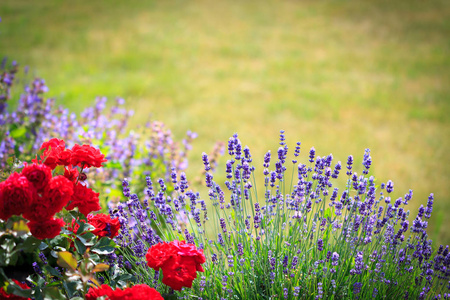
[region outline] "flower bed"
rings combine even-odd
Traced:
[[[137,162],[140,157],[132,152],[119,156],[108,152],[123,144],[115,137],[101,135],[85,143],[54,138],[41,141],[44,131],[52,128],[45,117],[34,119],[23,110],[28,117],[6,114],[2,121],[7,129],[2,136],[4,178],[0,185],[0,298],[15,299],[282,299],[450,299],[450,255],[448,246],[433,246],[426,233],[427,221],[432,215],[434,198],[432,193],[425,206],[421,206],[413,222],[409,223],[407,206],[413,195],[412,190],[398,195],[391,180],[380,184],[371,173],[372,160],[368,148],[364,152],[362,166],[355,166],[351,155],[345,164],[335,162],[332,155],[318,157],[314,148],[309,149],[306,160],[299,162],[301,144],[297,143],[290,161],[283,130],[280,135],[280,146],[275,155],[269,151],[265,156],[262,170],[252,164],[250,149],[243,147],[237,135],[230,138],[227,147],[229,158],[225,166],[227,180],[223,186],[215,182],[209,157],[203,153],[205,183],[209,191],[206,198],[190,188],[182,164],[174,164],[175,156],[158,164],[149,164],[157,169],[149,172],[145,167],[127,163],[127,157]],[[87,119],[94,120],[94,131],[83,131],[94,137],[112,123],[101,121],[99,106],[104,105],[100,101]],[[22,101],[22,106],[43,104],[40,92],[30,92],[33,102]],[[144,182],[119,178],[136,172],[148,175]],[[109,196],[116,196],[120,185],[121,189],[120,201],[101,201]],[[264,182],[256,182],[254,172],[263,172]],[[9,79],[16,72],[5,72],[2,81],[8,83]],[[286,172],[289,163],[295,167],[292,175]],[[21,272],[13,272],[14,266],[26,266]],[[264,186],[264,194],[258,194],[257,184]],[[36,123],[44,128],[38,135]],[[62,113],[54,125],[64,120]],[[74,121],[68,128],[77,128]],[[23,149],[27,155],[18,156]],[[158,159],[165,156],[164,149]]]

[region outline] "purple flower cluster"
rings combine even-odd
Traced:
[[[128,123],[134,112],[126,109],[124,100],[119,98],[113,103],[109,104],[105,97],[97,97],[95,105],[84,110],[79,116],[62,107],[56,107],[54,99],[48,99],[44,96],[49,90],[43,79],[34,79],[29,85],[25,86],[24,91],[17,100],[11,98],[10,88],[17,82],[18,65],[14,63],[8,70],[3,60],[0,76],[0,151],[0,168],[5,169],[9,164],[8,159],[14,156],[20,161],[30,161],[37,152],[43,142],[53,138],[63,139],[69,147],[74,144],[85,144],[100,145],[106,154],[108,162],[88,175],[88,182],[101,192],[101,196],[113,200],[112,206],[117,205],[117,200],[125,200],[121,195],[121,182],[123,178],[129,178],[133,183],[132,192],[139,192],[145,189],[146,185],[137,180],[142,174],[149,175],[155,178],[163,178],[167,183],[175,176],[179,176],[188,165],[187,157],[192,141],[197,137],[195,133],[188,131],[186,138],[179,142],[174,141],[171,131],[161,122],[155,121],[149,122],[143,127],[126,134]],[[17,108],[8,112],[6,106],[8,100],[17,102]],[[216,161],[222,148],[218,147],[214,153]],[[187,183],[185,176],[182,182]],[[185,189],[183,185],[179,188]]]
[[[117,243],[136,258],[130,262],[143,272],[148,272],[142,260],[143,246],[182,237],[205,251],[207,259],[204,276],[207,280],[196,280],[191,290],[183,291],[180,295],[207,298],[209,294],[219,298],[233,297],[252,298],[253,293],[269,297],[276,294],[285,299],[296,299],[302,296],[306,299],[363,299],[385,295],[390,298],[424,299],[436,296],[445,297],[449,293],[450,265],[449,247],[442,246],[435,252],[425,230],[432,211],[434,199],[431,194],[425,207],[421,207],[415,220],[410,225],[406,206],[413,195],[411,190],[402,198],[394,198],[394,183],[390,180],[379,188],[374,177],[367,174],[372,162],[367,149],[364,154],[362,175],[358,175],[353,165],[353,157],[349,157],[347,164],[348,175],[344,184],[333,186],[339,178],[342,162],[333,162],[333,155],[318,156],[313,148],[309,153],[309,165],[298,163],[294,168],[296,181],[289,187],[285,175],[288,149],[283,131],[273,170],[270,170],[271,152],[267,152],[263,161],[264,193],[254,189],[252,158],[249,149],[242,146],[237,134],[230,138],[227,149],[231,157],[226,164],[227,179],[224,190],[215,181],[210,169],[210,161],[207,155],[202,155],[211,212],[199,194],[189,190],[185,176],[172,172],[168,181],[174,185],[174,194],[168,194],[167,181],[161,179],[154,185],[148,177],[146,195],[142,201],[130,191],[128,183],[124,183],[124,193],[129,200],[124,204],[120,204],[115,214],[121,222],[122,232],[117,238]],[[210,278],[222,278],[209,285]],[[263,194],[262,200],[256,197]]]
[[[391,180],[382,185],[387,195],[376,186],[374,177],[368,175],[373,162],[368,148],[364,152],[362,176],[354,171],[353,156],[349,156],[347,162],[347,187],[340,192],[340,187],[333,187],[332,180],[338,179],[342,166],[341,162],[333,163],[333,155],[318,157],[314,148],[309,151],[309,166],[299,163],[297,167],[297,184],[292,187],[289,193],[283,193],[286,165],[287,149],[284,132],[280,132],[280,147],[277,151],[274,171],[270,170],[271,151],[267,152],[263,162],[265,181],[264,200],[250,205],[253,209],[253,229],[250,233],[247,226],[240,227],[236,219],[233,228],[227,228],[228,238],[233,239],[233,234],[238,236],[242,233],[253,238],[255,245],[243,249],[243,243],[239,243],[238,250],[240,257],[246,249],[257,249],[260,242],[269,249],[267,285],[277,284],[276,274],[284,274],[294,279],[298,278],[299,266],[309,274],[329,278],[333,282],[332,294],[343,297],[345,288],[340,281],[343,277],[339,272],[348,268],[350,276],[355,280],[351,285],[355,299],[378,295],[389,291],[390,295],[401,294],[400,285],[401,280],[408,282],[411,274],[415,274],[418,284],[409,289],[409,295],[431,295],[431,286],[436,279],[448,281],[450,277],[448,252],[434,256],[426,233],[427,221],[431,214],[433,205],[433,195],[430,195],[426,208],[422,208],[411,227],[408,220],[409,213],[402,205],[407,205],[412,196],[411,190],[403,197],[391,202],[395,187]],[[227,162],[227,187],[230,192],[230,204],[220,206],[233,210],[232,216],[239,216],[247,207],[248,197],[244,197],[249,177],[243,175],[247,165],[241,153],[240,142],[235,134],[230,140],[228,146],[229,154],[234,157]],[[275,250],[269,245],[281,238],[285,239],[287,247],[283,250]],[[293,288],[283,287],[278,293],[288,298],[298,292]],[[216,202],[218,185],[211,179],[210,197]],[[325,292],[320,280],[316,286],[315,296],[320,299]],[[294,153],[296,165],[300,146],[299,142]],[[367,276],[368,282],[358,281],[359,276]],[[370,292],[361,287],[366,284],[370,287]],[[304,254],[300,255],[292,255],[292,251]],[[283,222],[277,221],[282,217],[287,219]],[[290,241],[300,241],[301,246]],[[306,267],[310,262],[314,262],[310,268]],[[331,246],[335,251],[326,251]],[[317,247],[310,247],[311,243],[315,243]],[[289,257],[292,257],[289,269]],[[231,249],[222,248],[224,252]],[[221,224],[226,217],[222,217]]]
[[[14,60],[11,64],[11,66],[7,67],[7,59],[5,56],[0,63],[0,115],[4,114],[7,106],[7,102],[11,97],[11,88],[15,80],[16,74],[18,70],[18,65]]]

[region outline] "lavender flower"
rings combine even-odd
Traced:
[[[319,239],[317,243],[318,249],[319,251],[323,251],[323,240],[321,239]]]
[[[445,281],[446,286],[450,275],[450,253],[442,247],[435,254],[426,233],[427,221],[424,217],[433,205],[433,200],[421,211],[415,221],[410,226],[404,199],[409,199],[408,193],[404,198],[394,197],[392,181],[387,183],[385,195],[378,193],[375,177],[358,174],[358,170],[353,170],[353,156],[347,162],[347,170],[352,171],[347,183],[343,182],[341,195],[334,183],[342,167],[339,162],[332,171],[333,155],[321,157],[314,154],[310,167],[300,163],[297,168],[298,173],[292,186],[283,176],[287,149],[284,139],[277,153],[277,161],[270,171],[270,152],[265,156],[264,167],[265,192],[258,194],[249,192],[254,186],[250,151],[243,147],[235,134],[229,141],[228,148],[233,158],[227,161],[226,170],[228,191],[223,192],[214,178],[206,173],[214,216],[208,222],[202,213],[207,211],[205,202],[199,194],[179,188],[175,197],[161,191],[165,185],[159,183],[160,190],[152,193],[160,215],[151,214],[151,210],[144,210],[148,217],[137,212],[135,207],[139,201],[130,193],[131,205],[120,206],[119,212],[130,209],[135,220],[127,217],[128,226],[137,227],[141,224],[156,226],[156,222],[169,223],[168,229],[159,237],[152,237],[152,242],[176,239],[184,235],[187,242],[194,243],[204,251],[207,262],[203,267],[220,280],[216,282],[207,281],[207,276],[194,282],[192,288],[176,292],[179,297],[195,296],[205,298],[215,295],[219,298],[250,297],[247,290],[267,298],[277,295],[282,298],[329,299],[361,298],[380,295],[389,291],[399,291],[399,287],[417,278],[417,282],[407,286],[411,298],[428,297],[434,291],[442,292],[446,287],[435,284]],[[192,227],[178,226],[171,216],[177,212],[189,216]],[[135,256],[143,255],[138,242],[121,244],[136,252]],[[366,150],[361,169],[367,171],[371,165],[370,152]],[[218,228],[216,233],[207,232],[211,228]],[[217,239],[210,239],[211,234],[217,234]],[[175,175],[167,180],[173,183]],[[143,236],[142,243],[149,241]],[[408,228],[412,234],[408,237]],[[188,203],[181,205],[182,200]]]
[[[322,282],[319,282],[318,285],[317,289],[318,287],[317,295],[315,299],[322,299],[323,297],[323,295]]]
[[[315,149],[316,148],[312,147],[309,152],[309,162],[312,163],[314,162],[315,152],[316,154],[315,150]]]
[[[351,156],[348,156],[347,165],[347,170],[348,170],[346,174],[349,176],[352,175],[352,170],[353,160],[353,156],[349,155]]]
[[[368,171],[371,165],[372,161],[371,157],[370,156],[370,149],[366,149],[364,154],[363,163],[365,170],[363,170],[363,174],[368,174]]]
[[[361,282],[358,282],[354,283],[353,287],[353,291],[354,295],[356,295],[360,293],[361,292],[362,284]]]
[[[392,193],[394,188],[394,185],[392,181],[390,180],[389,180],[386,185],[386,189],[387,193]]]
[[[337,266],[338,265],[339,255],[338,253],[334,252],[333,251],[332,258],[332,264],[333,266]]]
[[[300,294],[300,287],[296,286],[298,287],[294,287],[293,297],[294,295],[294,297],[298,297]]]
[[[427,218],[427,219],[431,217],[431,215],[433,208],[433,204],[434,196],[435,195],[431,194],[430,195],[428,198],[427,207],[425,211],[425,218]]]

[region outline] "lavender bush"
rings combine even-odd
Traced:
[[[172,292],[158,283],[162,275],[146,266],[145,255],[148,248],[159,242],[184,239],[204,250],[207,258],[204,271],[194,282],[193,288],[174,293],[180,299],[423,299],[450,299],[450,257],[448,245],[433,249],[426,232],[427,222],[432,212],[434,199],[432,193],[425,207],[421,206],[411,225],[408,220],[409,212],[406,208],[412,196],[411,190],[403,196],[394,193],[394,182],[380,183],[369,173],[372,161],[368,148],[364,154],[361,176],[357,172],[351,155],[344,166],[341,162],[334,163],[332,154],[322,157],[317,156],[314,147],[310,150],[307,162],[299,164],[300,142],[295,148],[292,163],[295,167],[292,177],[286,176],[288,150],[283,130],[280,136],[280,146],[274,158],[269,151],[263,159],[264,195],[257,193],[251,154],[248,148],[243,148],[236,134],[228,141],[228,153],[231,157],[226,164],[226,180],[224,189],[214,181],[207,154],[203,154],[209,198],[208,203],[196,193],[188,189],[186,178],[183,173],[178,177],[174,171],[170,179],[176,193],[170,194],[163,179],[154,181],[147,176],[147,190],[143,197],[130,193],[128,181],[123,181],[124,193],[129,200],[110,213],[118,217],[121,223],[121,233],[115,240],[121,247],[110,257],[113,266],[103,280],[110,280],[118,276],[126,276],[133,281],[153,286],[163,293]],[[171,230],[159,233],[151,227],[160,227],[165,223]],[[189,220],[189,226],[179,220],[183,216]]]

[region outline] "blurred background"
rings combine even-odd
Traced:
[[[278,132],[284,129],[291,151],[298,140],[302,142],[301,162],[306,163],[308,150],[314,146],[319,157],[333,153],[335,160],[345,163],[348,155],[355,156],[355,170],[361,173],[364,148],[370,148],[373,161],[372,173],[380,183],[392,179],[395,184],[394,197],[402,197],[411,188],[415,192],[410,205],[411,215],[416,215],[418,207],[425,204],[430,193],[435,195],[434,211],[430,223],[430,239],[445,244],[450,244],[450,116],[450,1],[293,1],[136,1],[49,1],[1,0],[0,5],[0,55],[16,61],[22,66],[29,66],[32,76],[44,78],[50,90],[47,94],[76,113],[93,104],[96,96],[106,96],[112,101],[117,95],[126,99],[127,107],[134,110],[133,126],[143,125],[150,119],[164,122],[180,142],[188,129],[199,133],[190,156],[189,178],[197,178],[201,168],[201,153],[211,151],[216,141],[227,141],[232,134],[238,133],[243,144],[250,146],[258,172],[262,173],[262,158],[265,152],[278,149]],[[223,181],[225,156],[220,159],[217,178]]]

